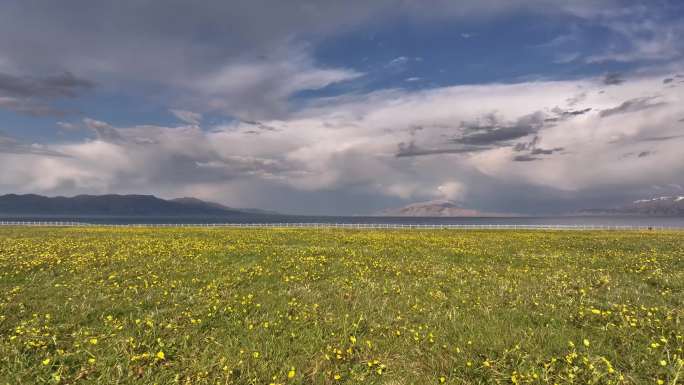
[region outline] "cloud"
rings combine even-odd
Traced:
[[[57,151],[54,151],[42,145],[36,144],[26,144],[19,141],[0,132],[0,153],[21,155],[25,154],[30,155],[37,155],[49,157],[64,157],[66,155]]]
[[[662,87],[663,74],[632,76],[629,82],[607,88],[599,78],[456,86],[417,90],[394,89],[317,99],[276,118],[233,120],[223,124],[181,122],[176,126],[142,125],[118,125],[88,117],[81,122],[93,135],[44,146],[41,150],[67,155],[61,157],[26,151],[1,152],[0,163],[18,165],[0,169],[0,188],[4,191],[32,191],[52,194],[82,192],[149,192],[168,197],[194,195],[235,206],[255,206],[294,212],[339,214],[374,212],[393,203],[453,196],[471,207],[495,211],[507,211],[503,204],[514,204],[517,212],[546,212],[600,197],[606,202],[640,194],[651,185],[684,184],[684,160],[677,135],[681,135],[681,125],[675,121],[684,114],[684,89]],[[638,157],[649,138],[673,138],[648,141],[649,156]],[[599,113],[619,108],[631,113],[611,113],[609,120]],[[662,103],[658,108],[639,109],[638,106]],[[579,91],[586,96],[569,105]]]
[[[562,147],[558,147],[551,149],[535,148],[530,151],[531,156],[532,155],[550,155],[564,150],[564,148]]]
[[[641,97],[628,100],[616,107],[603,110],[598,114],[602,117],[607,117],[619,114],[623,114],[642,111],[659,107],[666,105],[667,103],[663,101],[655,101],[659,99],[656,97]]]
[[[287,45],[270,53],[268,57],[248,57],[222,67],[213,72],[204,74],[182,86],[192,90],[197,97],[189,99],[189,103],[200,105],[206,100],[205,108],[226,113],[245,119],[266,119],[284,116],[289,110],[289,98],[299,92],[310,90],[317,90],[336,83],[347,81],[360,77],[361,73],[349,69],[329,68],[321,68],[316,64],[307,48],[299,45]]]
[[[625,7],[622,17],[618,18],[610,18],[600,21],[601,25],[613,32],[615,39],[614,45],[605,52],[588,56],[585,60],[589,63],[620,62],[656,61],[664,61],[681,58],[684,53],[681,39],[684,34],[684,28],[681,24],[681,20],[677,18],[673,19],[668,16],[673,10],[657,6],[651,7],[635,6],[633,7]]]
[[[18,76],[0,72],[0,107],[19,113],[34,116],[60,116],[67,113],[49,104],[56,99],[67,98],[74,98],[86,91],[90,90],[95,86],[93,82],[75,76],[68,72],[57,75],[44,77]]]
[[[176,117],[183,122],[194,125],[199,125],[202,119],[202,114],[185,110],[171,109],[170,112]]]
[[[259,121],[249,120],[241,120],[241,122],[247,125],[256,127],[257,128],[262,131],[277,131],[277,128],[270,126]]]
[[[411,142],[407,143],[402,142],[398,144],[398,150],[396,153],[396,157],[409,157],[444,154],[466,154],[471,152],[482,151],[486,149],[485,147],[477,146],[471,146],[455,148],[422,148],[417,146],[412,140]]]
[[[466,186],[459,182],[455,181],[448,181],[438,186],[436,195],[448,200],[452,200],[456,201],[461,200],[465,196],[466,192]]]
[[[537,157],[530,155],[525,154],[523,155],[517,155],[512,159],[516,162],[527,162],[541,160],[542,158]]]
[[[100,140],[108,142],[118,142],[123,140],[123,138],[117,129],[116,129],[109,124],[104,122],[89,118],[84,118],[83,121],[86,127],[94,132]]]
[[[62,129],[68,131],[73,131],[81,129],[81,126],[77,124],[68,122],[59,121],[55,124]]]
[[[492,114],[486,115],[474,122],[465,122],[460,125],[464,132],[461,137],[452,139],[452,143],[483,146],[498,144],[522,138],[538,132],[544,125],[544,114],[540,112],[535,112],[518,118],[515,122],[502,122],[496,115]]]
[[[389,67],[401,67],[406,65],[410,60],[411,59],[405,56],[400,56],[388,61],[390,62],[386,65]]]
[[[617,73],[609,73],[604,76],[603,80],[603,84],[608,85],[618,85],[622,84],[626,81],[625,80],[621,74]]]
[[[582,92],[578,94],[568,98],[566,100],[568,107],[572,107],[584,101],[587,97],[587,93],[586,92]]]
[[[664,136],[650,137],[638,138],[639,141],[650,142],[668,141],[674,139],[678,139],[684,137],[684,135],[671,135],[669,136]]]
[[[39,78],[27,76],[15,76],[4,73],[0,73],[0,93],[20,97],[34,97],[45,98],[76,97],[80,92],[92,89],[94,87],[94,83],[85,79],[78,78],[69,72],[66,72],[61,74]]]
[[[540,160],[544,158],[539,155],[551,155],[565,150],[565,147],[545,148],[538,147],[540,140],[539,136],[535,136],[531,141],[527,142],[522,142],[518,143],[513,146],[513,152],[525,152],[526,154],[515,155],[513,159],[515,161],[529,161]]]
[[[0,3],[0,71],[21,69],[22,75],[3,75],[5,85],[24,95],[50,94],[54,97],[69,97],[88,90],[97,82],[99,88],[167,100],[172,105],[203,113],[216,112],[247,119],[265,119],[282,118],[290,111],[289,99],[305,91],[316,90],[363,76],[358,69],[326,66],[315,59],[317,43],[369,24],[382,25],[399,20],[427,25],[440,21],[486,20],[504,15],[521,12],[537,15],[562,15],[583,19],[610,19],[622,11],[623,4],[615,0],[581,0],[559,4],[553,0],[492,0],[459,2],[436,0],[428,7],[417,1],[389,0],[368,1],[352,0],[343,2],[298,0],[286,2],[271,0],[240,1],[208,0],[199,5],[176,1],[152,0],[143,2],[123,1],[94,7],[88,0],[71,0],[58,5],[51,2],[36,4],[5,2]],[[15,106],[23,100],[13,100],[11,109],[36,115],[55,114],[51,110]],[[418,59],[400,56],[394,61],[399,64]],[[100,23],[102,15],[107,15],[107,24]],[[42,75],[62,71],[56,77]],[[464,32],[463,37],[471,37],[472,33]],[[11,97],[21,99],[20,95],[13,93]]]
[[[297,92],[321,88],[333,83],[360,76],[355,71],[343,68],[320,68],[311,55],[311,44],[301,36],[324,38],[339,29],[362,23],[383,10],[391,2],[384,0],[371,4],[358,0],[341,3],[327,1],[314,3],[307,0],[297,0],[287,3],[271,0],[259,0],[248,2],[209,0],[200,5],[158,0],[147,1],[143,4],[128,1],[96,7],[84,0],[73,0],[59,6],[50,3],[33,5],[0,3],[0,52],[6,54],[7,68],[20,68],[27,76],[0,75],[0,89],[11,88],[14,96],[31,95],[71,96],[92,87],[93,83],[65,72],[59,76],[39,77],[56,69],[65,69],[97,81],[105,90],[122,90],[142,96],[161,96],[189,109],[204,112],[211,110],[248,118],[273,117],[286,111],[286,99]],[[108,16],[106,26],[99,22],[103,14]]]
[[[556,114],[556,116],[552,118],[547,118],[546,121],[555,121],[562,120],[575,117],[586,114],[592,111],[591,107],[586,108],[577,110],[567,109],[563,109],[559,107],[556,107],[550,111]]]
[[[13,166],[0,168],[0,189],[52,193],[97,192],[147,192],[170,196],[195,195],[237,206],[246,205],[315,213],[373,212],[395,201],[451,197],[491,211],[507,211],[495,205],[512,204],[524,211],[543,210],[600,196],[609,201],[640,193],[652,185],[684,184],[680,138],[683,109],[680,71],[682,28],[663,2],[654,5],[614,0],[531,0],[433,1],[428,8],[423,2],[396,0],[361,1],[257,0],[247,2],[208,0],[200,4],[161,0],[111,2],[95,6],[88,0],[71,0],[64,2],[0,2],[0,108],[35,116],[62,116],[73,98],[96,92],[106,100],[131,97],[169,110],[180,122],[172,126],[121,124],[152,110],[148,108],[103,122],[96,109],[85,111],[87,119],[56,123],[66,134],[48,144],[28,144],[3,136],[0,143],[0,163]],[[556,50],[548,56],[569,70],[556,81],[536,76],[531,80],[440,87],[423,78],[426,88],[405,87],[416,77],[400,76],[396,89],[367,89],[373,75],[347,59],[326,65],[320,44],[367,26],[385,26],[397,21],[425,26],[460,22],[497,24],[497,18],[513,16],[547,17],[610,33],[584,46],[581,34],[564,35],[541,47]],[[399,72],[416,60],[414,51],[398,51],[390,67]],[[624,71],[596,79],[576,74],[607,70]],[[659,66],[643,68],[642,61],[657,61]],[[468,30],[458,39],[474,39]]]

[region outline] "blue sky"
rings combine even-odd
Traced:
[[[393,206],[431,199],[450,199],[479,211],[548,214],[623,203],[648,196],[684,194],[684,159],[681,154],[683,63],[684,3],[677,1],[571,1],[531,0],[441,1],[383,0],[371,3],[360,1],[210,1],[199,4],[182,1],[124,1],[108,4],[71,0],[63,2],[8,0],[0,6],[0,191],[72,195],[82,193],[148,193],[168,197],[192,195],[238,207],[251,206],[305,214],[368,214]]]

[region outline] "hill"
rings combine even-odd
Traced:
[[[474,217],[483,216],[483,214],[476,210],[464,208],[456,202],[448,200],[436,200],[432,201],[414,203],[403,207],[384,210],[378,215],[385,216],[408,217]]]

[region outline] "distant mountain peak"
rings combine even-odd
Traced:
[[[660,196],[651,198],[635,200],[629,204],[615,208],[603,209],[586,209],[579,212],[580,214],[601,215],[629,215],[652,216],[684,216],[684,196]]]
[[[684,200],[684,196],[659,196],[661,197],[657,197],[649,199],[642,199],[634,201],[633,204],[641,204],[650,202],[665,201],[671,201],[678,202]]]
[[[384,210],[379,214],[383,216],[399,216],[422,217],[473,217],[482,216],[483,214],[476,210],[465,208],[459,203],[455,201],[442,199],[413,203],[403,207]]]

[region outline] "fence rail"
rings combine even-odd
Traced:
[[[473,230],[631,230],[635,231],[650,230],[684,230],[684,226],[642,225],[592,225],[520,224],[399,224],[377,223],[216,223],[194,224],[169,224],[159,223],[137,224],[104,224],[62,221],[0,221],[0,226],[31,227],[101,227],[124,228],[184,228],[311,228],[327,229],[332,228],[355,229],[450,229]]]

